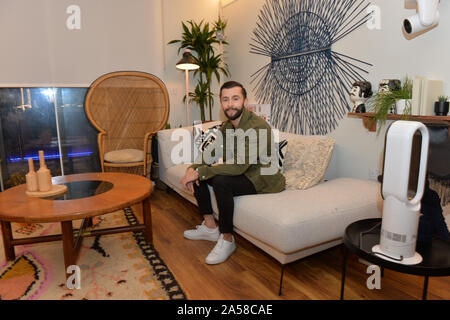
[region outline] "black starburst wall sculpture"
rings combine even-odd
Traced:
[[[271,121],[274,127],[284,131],[301,134],[324,135],[335,129],[339,120],[350,110],[348,95],[354,81],[365,80],[361,73],[369,73],[362,68],[371,64],[334,51],[332,48],[335,43],[366,23],[371,17],[371,13],[365,13],[369,3],[364,0],[267,0],[258,16],[257,26],[253,33],[250,53],[271,57],[271,61],[252,75],[256,99],[261,103],[268,103],[272,105]]]

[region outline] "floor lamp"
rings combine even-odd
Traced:
[[[185,70],[186,86],[186,115],[187,123],[188,127],[190,125],[189,106],[189,71],[199,69],[199,66],[195,61],[191,54],[191,52],[188,48],[183,54],[183,58],[176,64],[176,68],[181,70]]]

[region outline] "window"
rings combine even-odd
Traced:
[[[84,112],[84,98],[88,88],[0,88],[0,152],[3,186],[7,188],[25,182],[25,175],[28,171],[28,158],[38,159],[38,150],[44,150],[46,163],[53,176],[86,172],[98,172],[100,168],[96,138],[97,132],[90,124]],[[38,161],[34,167],[39,168]]]

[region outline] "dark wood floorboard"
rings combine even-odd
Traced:
[[[196,207],[173,191],[155,189],[152,195],[152,206],[154,241],[155,247],[180,284],[189,299],[211,299],[215,300],[230,299],[244,300],[249,299],[289,299],[319,299],[324,300],[339,299],[340,294],[342,259],[342,246],[338,246],[305,258],[285,266],[282,297],[278,296],[281,267],[277,261],[240,236],[236,236],[237,250],[225,263],[212,266],[205,264],[204,259],[215,244],[208,241],[193,241],[183,238],[183,231],[194,227],[202,221]],[[421,299],[424,277],[404,274],[386,269],[381,282],[381,290],[369,290],[366,285],[367,278],[371,275],[366,273],[367,266],[359,262],[357,256],[349,254],[347,269],[345,292],[345,299],[354,300],[366,299],[375,300],[390,300]],[[437,277],[429,279],[428,299],[450,300],[450,277]]]

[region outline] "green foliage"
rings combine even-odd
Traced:
[[[441,95],[438,97],[438,101],[441,102],[446,102],[448,100],[448,96]]]
[[[199,24],[191,20],[186,23],[182,22],[183,33],[182,34],[182,39],[170,41],[168,44],[179,44],[178,54],[183,49],[190,49],[194,59],[200,68],[194,71],[194,76],[198,77],[197,85],[194,91],[189,94],[199,106],[201,111],[201,120],[205,122],[205,107],[209,106],[209,112],[210,120],[212,120],[212,107],[214,104],[214,96],[211,92],[211,85],[214,77],[219,84],[221,80],[221,74],[228,77],[230,75],[228,67],[223,61],[223,55],[220,53],[216,53],[215,45],[222,44],[228,44],[227,42],[217,38],[216,34],[219,29],[223,33],[227,23],[220,19],[211,26],[202,20]]]
[[[378,132],[379,134],[381,128],[386,122],[389,111],[394,104],[399,100],[406,99],[412,99],[412,87],[413,83],[411,79],[406,76],[400,89],[395,91],[383,92],[378,91],[370,100],[369,103],[372,107],[374,113],[374,121],[378,122],[379,126]],[[404,110],[402,119],[407,119],[411,112],[411,104],[407,102],[407,106]]]

